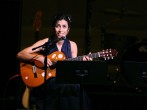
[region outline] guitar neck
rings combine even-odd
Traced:
[[[80,56],[73,58],[69,58],[65,60],[67,61],[82,61],[84,56],[86,55],[83,55],[81,56]],[[85,56],[88,56],[92,58],[95,58],[100,57],[100,53],[98,51],[97,53],[96,53],[89,54]]]

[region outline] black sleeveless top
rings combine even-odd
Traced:
[[[65,54],[66,58],[71,58],[71,48],[70,41],[66,38],[64,41],[63,46],[62,44],[61,52],[63,52]],[[57,44],[53,44],[52,48],[48,49],[47,53],[48,51],[47,55],[48,53],[48,55],[56,51],[58,51],[58,49],[56,45]],[[50,42],[52,42],[52,40],[47,41]]]

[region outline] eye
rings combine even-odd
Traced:
[[[57,28],[61,26],[58,24],[55,25],[56,29]]]
[[[64,25],[63,24],[63,28],[66,28],[68,26]]]

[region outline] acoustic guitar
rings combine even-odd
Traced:
[[[40,66],[35,66],[38,65],[42,65],[38,63],[41,63],[37,61],[35,61],[34,65],[26,63],[21,62],[20,65],[20,70],[22,79],[25,84],[29,87],[36,87],[42,85],[44,82],[44,78],[45,80],[44,76],[47,76],[46,77],[46,80],[52,77],[56,77],[56,68],[47,68],[47,72],[46,75],[45,74],[45,73],[44,69],[39,67]],[[103,58],[105,59],[103,60],[107,60],[112,59],[117,56],[118,52],[114,49],[105,49],[107,50],[102,50],[102,51],[90,54],[87,55],[92,58],[98,58],[96,57]],[[46,57],[49,58],[52,62],[56,62],[60,60],[63,61],[82,61],[82,60],[85,55],[76,57],[77,58],[72,58],[66,59],[66,56],[64,55],[65,54],[59,51],[56,51]]]

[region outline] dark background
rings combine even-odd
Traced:
[[[21,104],[21,96],[23,92],[24,86],[19,75],[19,63],[16,58],[16,54],[20,49],[21,33],[21,29],[22,5],[22,1],[20,0],[1,0],[0,3],[0,14],[1,38],[0,42],[1,52],[0,59],[1,57],[1,64],[0,69],[1,67],[0,88],[1,86],[0,93],[0,109],[3,110],[10,110],[23,109],[22,105]],[[133,88],[126,84],[126,82],[119,76],[113,76],[118,78],[116,79],[120,81],[117,83],[108,87],[104,85],[100,86],[92,85],[94,86],[86,86],[85,88],[88,92],[91,99],[92,105],[93,110],[142,110],[146,110],[147,109],[146,94],[146,88],[138,88],[140,89]],[[144,25],[144,28],[142,25],[140,30],[144,30],[146,29],[146,25]],[[111,10],[105,11],[109,13],[109,14],[113,13],[115,10],[111,12]],[[115,45],[116,48],[118,44],[119,46],[119,42],[118,41]],[[116,38],[115,40],[117,41],[121,40]],[[109,41],[110,40],[106,41],[108,43]],[[125,86],[123,85],[125,82]],[[126,27],[121,26],[124,28]],[[123,41],[120,42],[123,43]],[[134,27],[136,30],[135,26]],[[110,44],[113,45],[115,44]]]
[[[0,23],[1,27],[0,31],[1,35],[0,45],[1,49],[1,56],[0,54],[1,60],[1,68],[0,87],[1,87],[0,92],[0,109],[3,110],[17,110],[15,109],[19,107],[18,106],[20,102],[18,101],[19,99],[19,95],[21,94],[20,90],[20,77],[14,77],[14,76],[19,74],[18,63],[17,59],[16,58],[16,54],[18,51],[20,47],[20,42],[21,16],[21,0],[1,0],[0,3]],[[12,78],[13,77],[15,78]]]

